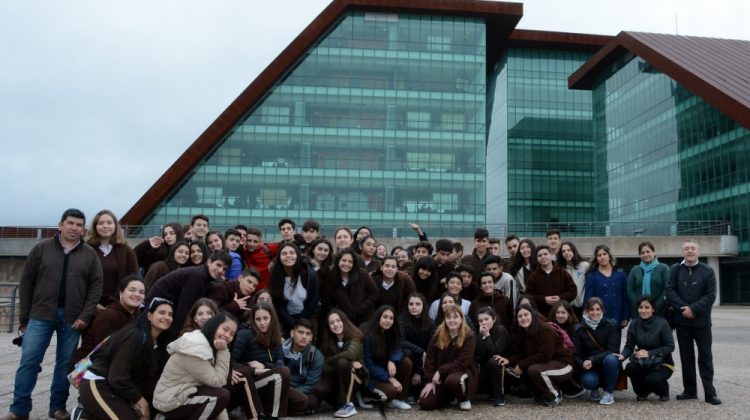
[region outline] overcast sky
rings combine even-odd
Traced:
[[[89,216],[106,207],[121,217],[250,82],[258,75],[329,2],[320,0],[232,1],[175,0],[83,1],[34,0],[28,1],[0,0],[0,181],[0,225],[55,225],[64,208],[79,207]],[[746,0],[617,0],[530,0],[524,3],[524,15],[517,28],[614,35],[623,30],[671,33],[750,40],[750,3]]]

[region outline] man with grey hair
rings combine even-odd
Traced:
[[[666,295],[669,303],[675,310],[675,323],[682,367],[683,393],[676,395],[677,400],[697,399],[697,392],[694,342],[698,350],[698,367],[703,386],[706,402],[715,405],[720,405],[721,401],[718,397],[713,382],[714,373],[712,355],[711,309],[716,297],[716,280],[714,270],[706,264],[699,261],[700,251],[699,243],[691,239],[683,242],[681,248],[683,261],[671,267]]]

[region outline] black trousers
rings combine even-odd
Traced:
[[[661,396],[669,396],[669,388],[668,379],[673,375],[673,370],[663,365],[655,369],[646,369],[635,363],[628,363],[625,369],[628,377],[629,377],[635,393],[638,396],[646,397],[651,393]]]
[[[505,384],[505,369],[494,360],[491,357],[488,361],[480,366],[479,375],[479,384],[478,389],[487,393],[490,398],[497,398],[501,395],[505,394],[504,386]]]
[[[714,374],[712,352],[712,334],[711,327],[691,327],[678,325],[676,331],[682,368],[683,386],[685,392],[693,395],[697,395],[695,350],[694,343],[698,351],[698,369],[706,398],[717,395],[713,382]]]

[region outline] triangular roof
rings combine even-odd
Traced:
[[[611,42],[600,50],[580,68],[568,78],[569,87],[575,89],[591,89],[597,76],[624,52],[628,51],[641,58],[746,128],[750,129],[750,41],[623,31],[619,33]]]
[[[208,153],[212,150],[241,119],[261,101],[278,80],[288,73],[305,53],[348,11],[357,10],[445,15],[458,15],[480,17],[487,21],[487,39],[488,63],[494,63],[493,55],[498,55],[500,49],[497,45],[505,42],[523,15],[523,4],[480,0],[333,0],[260,74],[221,114],[165,172],[157,181],[134,205],[121,219],[122,225],[140,225],[157,208],[203,158]]]

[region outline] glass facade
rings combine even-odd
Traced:
[[[597,215],[601,220],[616,221],[647,220],[670,221],[730,221],[732,235],[738,235],[740,258],[722,262],[722,303],[748,302],[747,289],[741,287],[750,259],[750,164],[750,131],[737,123],[640,58],[624,54],[609,71],[600,75],[593,88],[595,156],[599,173],[596,189]],[[676,234],[690,236],[701,232],[666,232],[646,231],[645,235]]]
[[[565,223],[590,222],[594,219],[593,186],[595,177],[593,155],[591,92],[571,90],[567,87],[567,77],[585,62],[591,54],[583,52],[520,48],[511,48],[499,61],[489,78],[490,99],[487,156],[487,220],[492,234],[498,228],[503,235],[505,227],[513,233],[526,236],[543,236],[546,230],[542,223],[556,224],[568,236],[575,236],[576,232],[566,228]],[[523,225],[533,223],[538,227]]]
[[[433,235],[466,236],[485,221],[486,58],[486,30],[484,20],[466,17],[349,12],[330,30],[232,131],[148,219],[146,224],[161,224],[202,213],[209,216],[214,227],[240,223],[263,227],[275,226],[280,217],[291,217],[300,223],[311,217],[325,226],[348,224],[352,226],[367,225],[389,237],[393,227],[405,227],[410,222],[419,222]]]
[[[750,160],[750,132],[638,57],[624,56],[613,71],[601,75],[594,87],[594,130],[596,141],[596,159],[601,175],[597,184],[597,211],[599,219],[611,221],[647,220],[670,221],[695,220],[731,220],[740,239],[742,253],[750,253],[747,231],[750,207],[750,166],[742,163]],[[664,232],[643,232],[659,234]]]

